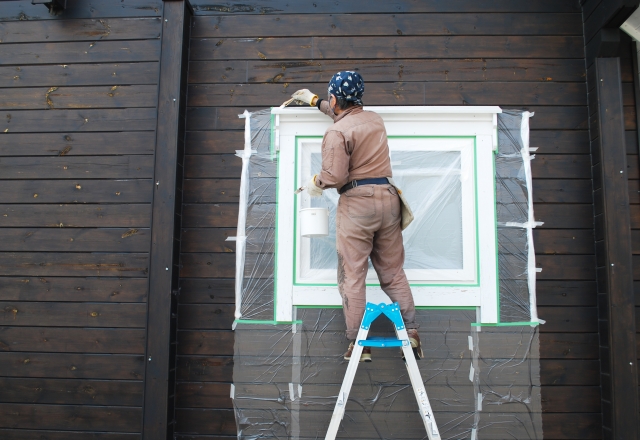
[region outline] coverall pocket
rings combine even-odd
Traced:
[[[358,187],[349,190],[345,193],[347,205],[347,213],[350,218],[363,218],[375,216],[376,212],[375,201],[373,196],[374,194],[374,188],[371,186],[364,186]]]
[[[389,202],[389,209],[392,217],[397,218],[400,214],[400,202],[398,194],[396,189],[392,186],[388,187],[389,194],[388,198]]]

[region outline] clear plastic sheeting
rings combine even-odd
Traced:
[[[417,362],[443,439],[543,439],[540,396],[539,337],[535,307],[535,264],[531,231],[536,226],[532,213],[528,136],[528,112],[505,111],[498,116],[498,150],[495,157],[498,243],[500,322],[497,326],[477,326],[479,313],[473,308],[420,308],[416,314],[426,358]],[[274,256],[276,248],[276,149],[272,134],[274,125],[268,109],[251,114],[244,148],[237,153],[243,160],[243,176],[249,176],[242,189],[247,204],[240,208],[237,242],[244,251],[237,279],[237,304],[232,395],[239,439],[324,439],[347,365],[342,356],[347,345],[344,335],[345,326],[341,308],[294,308],[294,323],[275,323],[274,296]],[[463,264],[464,161],[452,151],[422,153],[419,157],[405,157],[402,151],[390,152],[396,183],[407,192],[417,191],[424,203],[411,206],[418,214],[430,211],[428,226],[416,224],[416,231],[426,227],[428,234],[405,230],[408,270],[458,270]],[[366,439],[427,439],[399,349],[373,349],[373,363],[360,363],[337,438]],[[301,201],[302,206],[328,207],[330,212],[330,236],[308,240],[311,248],[310,268],[335,272],[335,209],[339,195],[327,190],[322,198]],[[375,322],[369,335],[392,335],[392,326],[383,316]],[[319,170],[320,153],[311,150],[309,172]]]

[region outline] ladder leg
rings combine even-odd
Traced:
[[[329,428],[325,437],[325,440],[335,440],[340,424],[344,416],[347,402],[363,349],[363,347],[358,344],[357,341],[367,339],[368,330],[360,328],[354,347],[344,378],[341,388],[339,392],[337,401],[330,423]]]
[[[398,338],[407,341],[407,345],[403,345],[402,349],[405,359],[407,369],[414,393],[419,407],[419,411],[427,432],[429,440],[439,440],[441,439],[433,413],[420,372],[411,346],[408,342],[408,337],[406,330],[397,330]]]

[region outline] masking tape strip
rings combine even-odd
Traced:
[[[239,195],[239,207],[237,231],[236,237],[245,237],[246,221],[249,186],[249,174],[250,157],[252,152],[251,145],[251,114],[246,109],[241,116],[245,118],[244,147],[242,159],[242,164],[241,181]],[[237,240],[236,251],[236,265],[235,288],[236,309],[234,315],[236,320],[241,318],[243,278],[245,261],[246,240]]]
[[[527,112],[523,112],[521,123],[521,135],[523,147],[521,151],[523,158],[523,162],[527,189],[528,201],[528,225],[531,226],[526,228],[527,234],[528,256],[528,281],[530,310],[530,321],[534,322],[538,321],[536,291],[536,273],[537,273],[533,235],[532,229],[537,225],[534,214],[532,187],[532,174],[530,160],[528,160],[530,156],[529,141],[529,120],[534,114]]]
[[[230,397],[231,399],[235,399],[235,385],[233,384],[231,384],[230,389]]]

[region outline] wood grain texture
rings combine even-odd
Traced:
[[[155,61],[159,61],[160,40],[138,40],[136,41],[109,41],[42,43],[6,44],[0,44],[0,59],[11,60],[11,64],[62,64],[85,63],[120,62]]]
[[[356,14],[318,14],[308,15],[286,14],[271,14],[267,17],[259,16],[226,16],[222,17],[202,16],[194,16],[194,30],[191,38],[209,38],[258,36],[281,37],[291,36],[294,28],[296,36],[367,36],[466,35],[582,35],[581,17],[575,13],[527,14],[526,24],[521,19],[522,15],[513,13],[471,14],[450,13],[378,14],[360,13]]]
[[[0,256],[0,275],[19,276],[108,276],[137,277],[146,276],[148,272],[149,258],[147,253],[108,253],[103,254],[97,253],[30,252],[2,252]]]
[[[142,382],[138,381],[88,380],[65,379],[19,378],[3,378],[0,381],[1,388],[0,397],[3,403],[18,403],[73,405],[139,406],[142,404]]]
[[[71,405],[38,405],[7,403],[0,403],[0,428],[28,429],[37,426],[43,429],[68,429],[70,423],[77,429],[117,432],[130,432],[139,430],[141,409],[133,407],[111,407]]]
[[[28,157],[13,157],[0,159],[0,172],[3,179],[84,179],[89,178],[136,179],[153,177],[153,157],[149,155],[142,155],[138,156],[112,156],[68,157],[64,156],[40,158]]]
[[[38,24],[32,23],[27,24],[13,21],[0,22],[0,40],[3,44],[12,43],[44,42],[83,41],[128,40],[158,39],[161,31],[161,21],[159,17],[115,19],[113,18],[46,21]]]
[[[0,129],[5,133],[63,133],[67,135],[71,132],[116,131],[149,131],[155,129],[156,112],[155,108],[128,108],[126,109],[86,109],[78,110],[74,109],[54,111],[46,110],[31,110],[8,113],[0,121]]]
[[[39,87],[84,86],[103,85],[112,86],[124,84],[157,84],[159,66],[157,62],[141,62],[139,63],[114,63],[92,64],[40,65],[0,66],[0,87],[6,88],[11,87]]]
[[[135,132],[77,133],[24,133],[16,134],[8,132],[0,136],[0,156],[83,156],[134,155],[153,154],[155,142],[155,133],[151,131],[133,131]]]
[[[147,278],[109,278],[105,277],[97,278],[49,277],[0,277],[0,299],[4,301],[18,301],[97,302],[107,303],[112,302],[122,303],[133,302],[143,302],[147,301],[148,283]]]
[[[0,325],[39,327],[71,327],[98,328],[102,327],[115,328],[144,328],[146,324],[147,307],[145,303],[133,304],[129,303],[119,304],[103,304],[56,302],[32,302],[26,303],[7,301],[0,301]]]
[[[151,203],[153,182],[151,179],[136,179],[129,180],[87,180],[83,179],[55,180],[4,180],[0,186],[0,203],[57,204],[88,203],[131,203],[138,204]],[[105,172],[116,174],[138,174],[142,172],[142,168],[148,168],[144,160],[139,159],[129,160],[120,158],[113,161],[107,161],[103,158],[92,159],[88,158],[78,161],[69,169],[68,162],[56,163],[56,158],[48,158],[48,161],[39,158],[34,161],[37,165],[32,167],[30,162],[25,159],[21,160],[26,169],[17,171],[22,174],[34,174],[33,168],[41,169],[45,172],[62,176],[69,171],[79,174],[78,169],[92,169],[100,174]],[[141,164],[140,170],[130,167],[131,162]],[[0,169],[5,162],[0,158]],[[111,165],[115,166],[113,171],[108,170]],[[100,162],[110,165],[99,166]],[[90,177],[93,173],[85,172]],[[15,169],[8,173],[16,173]]]
[[[111,227],[146,228],[150,227],[150,206],[146,204],[111,205],[79,205],[75,204],[37,205],[7,204],[0,206],[0,227]]]
[[[56,328],[10,327],[0,327],[0,350],[15,352],[70,353],[135,354],[144,354],[145,331],[140,329],[106,329]]]
[[[4,5],[1,11],[0,18],[4,21],[10,21],[51,20],[85,18],[124,17],[159,17],[162,13],[162,0],[102,0],[100,2],[85,4],[80,3],[71,8],[67,8],[56,15],[51,15],[47,9],[43,9],[42,5],[33,5],[29,2],[15,2]]]
[[[283,41],[279,38],[227,39],[193,39],[191,45],[193,60],[230,60],[235,59],[264,60],[328,58],[333,60],[337,52],[344,58],[353,59],[388,58],[402,59],[409,58],[423,58],[426,53],[435,58],[464,58],[468,57],[509,58],[582,58],[584,47],[581,37],[565,36],[454,36],[450,37],[434,36],[396,36],[390,37],[351,37],[348,46],[343,45],[344,40],[340,37],[290,37]]]
[[[281,84],[310,83],[321,83],[326,81],[338,70],[353,69],[364,73],[368,82],[384,82],[393,81],[416,82],[433,81],[437,82],[458,81],[497,81],[513,82],[526,81],[530,82],[551,81],[584,82],[585,78],[584,64],[576,59],[521,59],[469,58],[461,59],[428,58],[424,59],[376,59],[348,60],[332,59],[260,61],[247,60],[194,61],[190,62],[189,83],[196,84],[221,83],[227,84],[242,83],[277,83]]]
[[[411,82],[388,82],[384,83],[367,83],[366,105],[499,105],[503,106],[550,105],[586,105],[584,94],[584,85],[580,83],[566,83],[544,82],[527,83],[525,87],[519,83],[469,82],[425,83]],[[259,106],[268,107],[287,100],[296,89],[286,84],[224,84],[190,85],[189,90],[189,105],[194,107],[223,105],[234,106]],[[325,87],[325,83],[305,84],[311,90],[322,91]]]
[[[157,89],[156,85],[112,86],[106,85],[104,86],[78,87],[47,87],[39,88],[25,87],[0,89],[0,110],[24,110],[98,108],[117,108],[150,107],[155,108],[157,101],[156,97]]]
[[[53,249],[66,252],[114,252],[118,253],[127,252],[148,252],[150,244],[149,229],[138,229],[116,228],[98,229],[92,228],[88,229],[50,228],[6,228],[0,230],[0,251],[36,251],[45,252]]]
[[[9,377],[56,378],[79,379],[122,380],[128,381],[142,380],[144,371],[144,357],[140,355],[120,355],[41,353],[14,353],[2,351],[0,356],[3,366],[3,375]]]
[[[290,14],[345,13],[360,13],[365,10],[374,13],[394,13],[398,14],[426,12],[432,13],[455,12],[463,11],[470,12],[580,12],[580,6],[571,2],[559,3],[548,0],[541,0],[533,4],[521,0],[515,1],[501,0],[492,2],[488,4],[480,4],[467,0],[455,0],[444,2],[435,0],[421,1],[394,0],[390,1],[380,0],[336,1],[322,5],[324,10],[318,11],[317,4],[302,2],[291,3],[286,1],[255,0],[250,4],[219,4],[213,3],[209,0],[193,0],[193,5],[196,15],[245,15]]]

